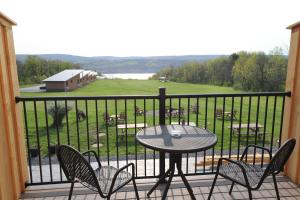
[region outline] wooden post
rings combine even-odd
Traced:
[[[296,138],[296,145],[292,155],[287,164],[284,171],[286,175],[290,177],[293,181],[299,184],[300,182],[300,120],[300,22],[299,22],[288,27],[291,31],[290,49],[289,53],[288,64],[287,76],[286,81],[286,91],[291,91],[291,97],[286,99],[284,116],[282,138],[282,142],[289,138]]]
[[[21,105],[17,105],[14,97],[19,95],[19,84],[17,74],[16,58],[15,55],[12,30],[12,26],[17,24],[0,12],[0,163],[0,199],[18,199],[21,192],[25,190],[25,183],[28,177],[26,157],[22,115],[21,109]]]

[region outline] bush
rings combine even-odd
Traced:
[[[68,105],[67,107],[62,103],[57,103],[56,105],[53,103],[51,103],[48,107],[47,113],[52,117],[53,121],[52,125],[50,126],[56,126],[61,127],[63,124],[63,120],[66,115],[66,113],[72,109],[72,107]]]

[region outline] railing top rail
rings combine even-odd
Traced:
[[[56,101],[63,100],[105,100],[126,99],[159,99],[159,95],[111,95],[109,96],[50,96],[44,97],[40,96],[34,97],[21,97],[19,96],[15,97],[15,99],[17,103],[21,101],[37,101],[54,100],[52,101],[58,100]],[[238,97],[259,96],[291,96],[291,92],[250,92],[246,93],[226,93],[204,94],[171,94],[164,96],[167,98],[192,98],[219,97]]]
[[[209,97],[240,97],[257,96],[286,96],[290,97],[291,96],[291,92],[248,92],[246,93],[227,93],[203,94],[176,94],[166,95],[166,98],[179,98],[177,97],[184,98],[196,98],[200,97],[201,98]]]
[[[158,95],[112,95],[108,96],[48,96],[44,97],[40,96],[34,97],[21,97],[19,96],[15,97],[15,99],[17,103],[21,101],[37,101],[54,100],[52,101],[58,100],[56,101],[63,100],[106,100],[125,99],[157,99],[159,98]]]

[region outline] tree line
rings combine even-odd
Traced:
[[[159,77],[165,76],[169,81],[207,84],[222,86],[228,86],[247,91],[283,91],[285,87],[285,82],[287,67],[287,56],[283,55],[283,51],[279,48],[276,48],[268,54],[261,52],[241,52],[232,54],[229,56],[224,56],[204,62],[188,62],[179,67],[169,66],[161,70],[152,77],[152,79],[159,79]]]
[[[41,81],[53,75],[66,69],[78,69],[82,67],[78,64],[76,64],[68,62],[56,60],[46,60],[41,58],[37,56],[28,56],[24,62],[22,62],[17,60],[17,64],[18,76],[20,84],[24,84],[41,83]]]

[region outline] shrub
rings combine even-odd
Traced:
[[[72,107],[68,105],[67,107],[62,103],[57,103],[55,106],[55,103],[51,103],[48,107],[47,113],[52,117],[53,121],[52,125],[50,126],[56,126],[61,127],[63,124],[63,120],[66,115],[66,113],[72,109]]]

